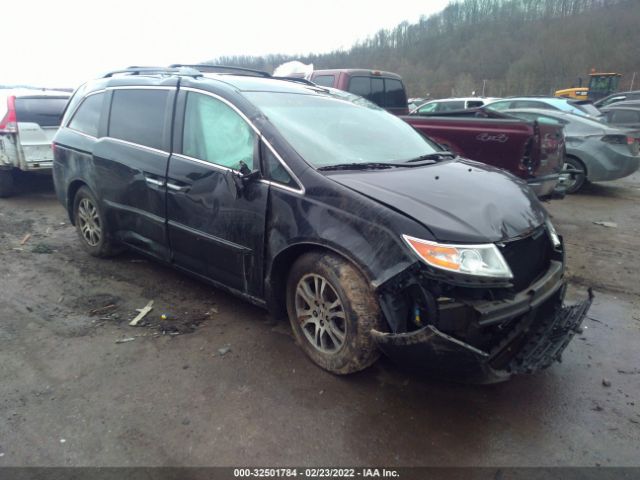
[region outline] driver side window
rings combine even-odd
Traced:
[[[240,171],[240,162],[244,162],[250,170],[253,170],[254,149],[256,144],[256,134],[240,115],[230,107],[218,99],[199,93],[189,92],[187,96],[184,125],[182,153],[187,156]]]

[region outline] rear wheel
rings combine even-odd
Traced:
[[[566,188],[566,193],[570,194],[576,192],[586,184],[586,169],[580,160],[572,157],[565,157],[565,160],[561,174],[561,177]]]
[[[0,198],[4,198],[9,197],[14,194],[14,178],[12,170],[0,170]]]
[[[316,364],[335,374],[346,374],[365,369],[376,361],[380,354],[370,333],[372,329],[383,330],[383,321],[379,306],[368,283],[358,270],[345,260],[333,254],[316,252],[303,255],[297,260],[291,270],[287,284],[287,311],[294,334],[302,349]]]
[[[74,216],[77,233],[80,238],[82,247],[90,254],[97,257],[107,257],[113,255],[118,252],[110,235],[107,222],[97,200],[91,191],[86,187],[81,187],[77,192],[74,201]]]

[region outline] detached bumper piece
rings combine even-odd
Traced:
[[[457,380],[478,383],[492,383],[507,380],[512,374],[533,373],[546,368],[561,359],[561,355],[575,334],[581,332],[580,325],[592,303],[593,295],[589,289],[589,298],[573,306],[557,308],[552,314],[541,318],[532,318],[520,328],[516,327],[494,348],[489,352],[481,350],[442,332],[431,324],[413,332],[396,334],[372,331],[373,337],[382,351],[394,360],[415,370],[437,376],[447,375]],[[540,312],[533,311],[525,315],[538,316]]]

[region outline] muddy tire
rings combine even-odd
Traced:
[[[586,169],[583,163],[575,157],[565,157],[562,175],[566,172],[571,172],[571,176],[568,176],[566,191],[567,194],[571,194],[577,192],[584,186],[587,181]]]
[[[110,257],[117,253],[119,250],[112,239],[105,217],[97,200],[91,191],[86,187],[81,187],[77,192],[74,201],[74,217],[76,229],[82,246],[90,255],[98,257]]]
[[[12,170],[0,170],[0,198],[5,198],[9,197],[14,194],[14,178]]]
[[[353,265],[338,256],[329,253],[315,252],[303,255],[294,264],[289,274],[287,284],[287,311],[296,340],[307,355],[319,366],[335,374],[348,374],[362,370],[371,365],[379,358],[380,354],[370,333],[372,329],[384,331],[382,315],[377,301],[367,281]]]

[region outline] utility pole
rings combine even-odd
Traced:
[[[632,77],[631,84],[629,91],[632,91],[633,89],[634,84],[636,76],[636,72],[634,72]]]
[[[483,79],[482,93],[481,96],[484,97],[485,95],[485,89],[487,80],[485,79]]]

